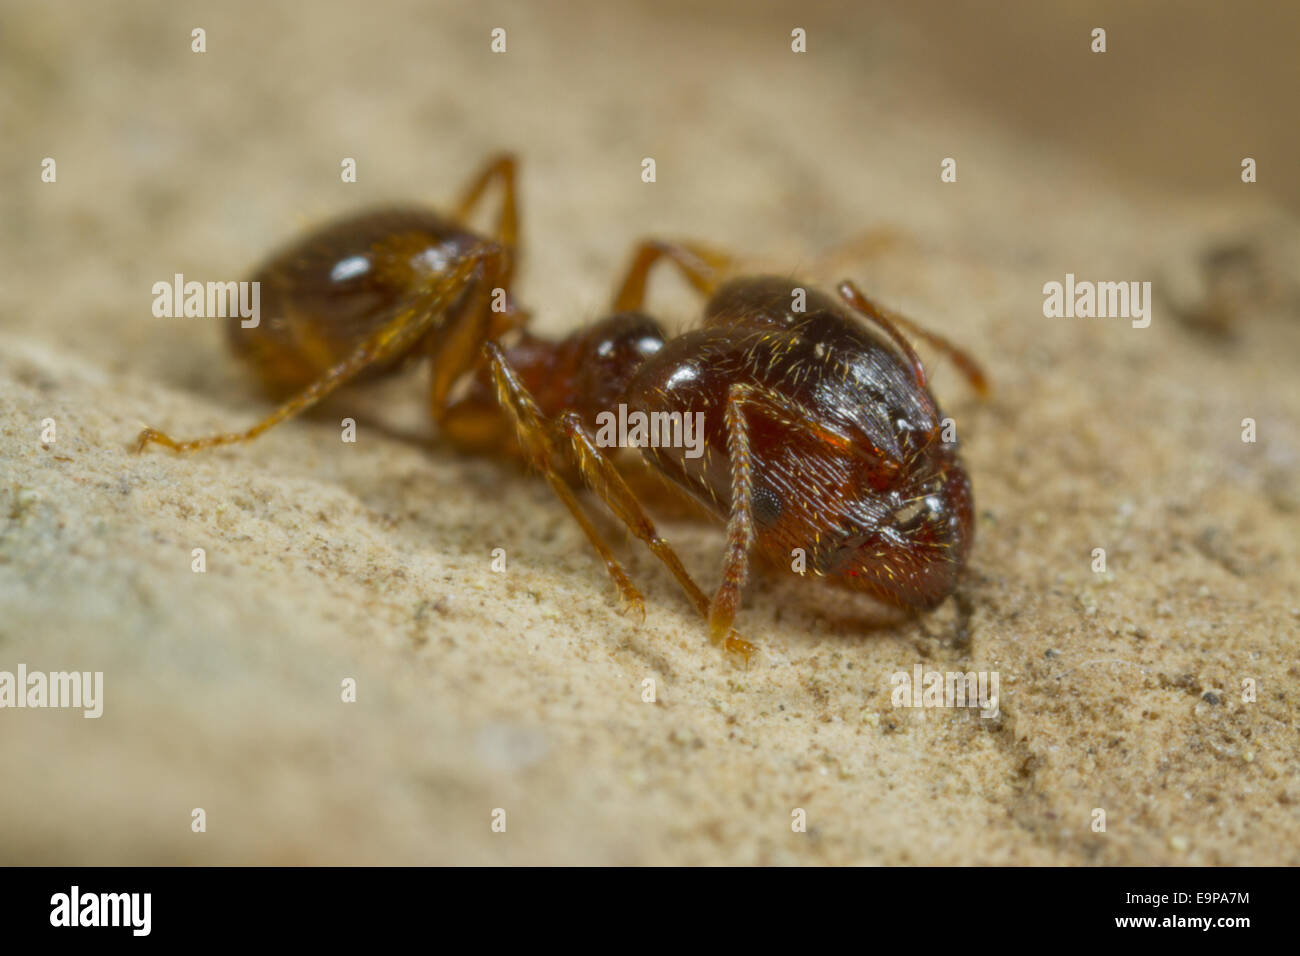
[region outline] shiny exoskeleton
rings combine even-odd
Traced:
[[[729,258],[699,245],[650,241],[640,244],[608,316],[556,342],[531,334],[509,292],[517,258],[514,159],[505,155],[488,164],[466,191],[454,217],[410,208],[350,216],[311,234],[271,258],[256,274],[262,285],[262,322],[254,328],[231,327],[231,344],[282,406],[249,430],[179,442],[152,428],[141,432],[136,449],[158,442],[179,452],[250,440],[349,382],[387,374],[414,356],[431,359],[430,409],[444,437],[468,449],[520,453],[542,473],[588,537],[627,604],[643,613],[644,601],[573,491],[574,479],[582,480],[666,565],[706,620],[713,640],[747,657],[752,647],[731,629],[754,551],[783,566],[831,578],[897,607],[930,609],[952,592],[970,548],[973,529],[971,485],[928,385],[925,369],[901,328],[944,351],[982,394],[986,381],[974,362],[948,342],[874,303],[845,281],[838,300],[785,278],[726,278],[736,271]],[[598,441],[599,419],[623,406],[625,413],[703,415],[703,453],[696,457],[683,447],[643,447],[640,454],[660,475],[728,524],[721,582],[711,597],[694,582],[620,470],[616,449]],[[699,326],[672,338],[643,310],[648,273],[658,261],[672,262],[708,302]],[[462,225],[467,214],[494,179],[505,187],[495,235],[487,240]]]
[[[714,640],[726,640],[755,549],[776,564],[805,569],[904,609],[930,609],[952,593],[972,543],[973,503],[970,481],[929,387],[924,367],[898,326],[904,326],[949,354],[981,394],[987,389],[983,374],[972,360],[942,339],[873,303],[847,282],[840,287],[842,302],[785,278],[761,277],[718,280],[730,267],[723,256],[693,245],[650,242],[641,247],[615,304],[619,311],[554,344],[524,333],[516,345],[488,344],[491,361],[461,404],[479,404],[484,417],[497,401],[511,410],[521,446],[538,467],[552,475],[557,460],[570,459],[631,530],[665,560],[708,619]],[[667,479],[729,525],[721,586],[709,601],[691,581],[596,441],[600,416],[621,406],[629,412],[704,414],[704,454],[692,458],[683,447],[643,447],[640,454]],[[652,317],[640,312],[648,269],[665,256],[709,297],[700,326],[671,339]],[[641,600],[594,532],[588,532],[630,602]]]

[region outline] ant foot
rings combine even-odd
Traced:
[[[730,635],[723,642],[723,647],[729,654],[742,657],[747,670],[751,654],[756,650],[756,646],[740,637],[736,632],[732,631]]]
[[[629,586],[627,590],[620,591],[620,611],[627,616],[636,618],[640,624],[645,622],[645,606],[644,599],[640,592]]]
[[[131,450],[135,454],[141,454],[148,445],[155,442],[173,447],[177,444],[166,434],[151,428],[145,428],[139,434]]]

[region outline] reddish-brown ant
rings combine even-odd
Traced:
[[[180,451],[250,439],[360,375],[387,372],[409,355],[427,352],[433,361],[432,408],[443,435],[466,448],[520,451],[547,479],[596,549],[624,600],[643,614],[644,601],[574,493],[569,479],[577,472],[619,519],[663,561],[707,621],[712,639],[746,656],[753,648],[731,629],[753,550],[785,566],[802,554],[805,568],[904,609],[930,609],[952,592],[974,533],[971,487],[953,441],[942,440],[942,416],[928,388],[925,369],[900,326],[948,354],[981,394],[987,389],[978,365],[947,341],[878,306],[846,281],[838,289],[845,304],[784,278],[724,278],[732,264],[719,253],[691,244],[643,242],[616,297],[613,314],[556,342],[523,329],[525,314],[513,307],[495,314],[486,306],[490,288],[507,288],[514,262],[513,164],[507,157],[489,166],[460,205],[463,216],[493,175],[504,179],[506,196],[495,243],[429,213],[398,212],[352,218],[307,237],[261,270],[274,304],[269,330],[242,343],[246,330],[232,326],[237,352],[252,360],[273,392],[300,391],[272,415],[249,431],[179,443],[150,428],[141,433],[136,449],[156,441]],[[620,406],[645,415],[703,413],[704,454],[693,458],[682,448],[644,447],[641,454],[655,470],[728,524],[722,581],[711,599],[693,580],[597,437],[597,417]],[[671,261],[708,301],[702,326],[672,338],[642,308],[649,271],[660,260]],[[339,264],[360,259],[366,268],[339,270]]]
[[[974,532],[971,487],[953,441],[942,441],[942,415],[929,391],[926,371],[899,325],[948,354],[982,395],[988,386],[977,364],[945,340],[876,305],[848,281],[838,288],[848,308],[814,290],[777,277],[722,279],[732,269],[726,257],[692,244],[646,242],[638,249],[609,316],[556,343],[520,331],[517,343],[486,343],[488,361],[457,407],[476,407],[483,433],[450,436],[477,446],[501,443],[508,435],[490,431],[491,413],[499,405],[509,409],[523,449],[581,523],[625,599],[639,608],[641,597],[571,494],[556,464],[570,460],[616,515],[663,560],[709,623],[711,638],[745,654],[750,647],[730,631],[753,549],[785,567],[800,553],[807,569],[902,608],[928,609],[952,593]],[[705,453],[692,460],[682,448],[644,447],[641,453],[660,474],[728,523],[728,538],[721,583],[711,599],[695,584],[595,436],[598,416],[621,405],[646,414],[704,412]],[[671,339],[642,308],[649,269],[662,258],[673,263],[708,300],[702,326]],[[854,311],[886,333],[884,338],[853,316]]]

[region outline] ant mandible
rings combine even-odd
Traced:
[[[971,487],[955,443],[941,440],[942,416],[930,391],[925,368],[900,327],[947,354],[981,395],[988,389],[977,363],[949,342],[873,302],[847,280],[838,287],[844,304],[791,280],[772,277],[723,278],[735,270],[730,258],[695,243],[641,243],[608,316],[556,342],[527,332],[527,314],[513,305],[496,315],[487,310],[488,288],[508,288],[515,260],[514,162],[505,156],[491,163],[466,193],[457,218],[462,218],[494,176],[504,180],[505,196],[494,243],[432,213],[403,211],[352,217],[307,237],[263,267],[278,306],[267,332],[241,345],[239,325],[231,327],[236,351],[254,363],[273,392],[300,391],[265,420],[245,432],[178,442],[150,428],[141,433],[136,448],[156,441],[179,451],[250,440],[356,377],[390,372],[404,358],[424,351],[433,360],[432,411],[443,435],[464,448],[520,451],[545,477],[598,552],[625,603],[644,615],[644,600],[573,493],[572,469],[667,567],[707,621],[712,641],[747,657],[754,648],[731,629],[753,550],[782,565],[801,553],[808,569],[898,607],[924,611],[951,594],[970,547],[974,525]],[[642,447],[642,455],[656,471],[728,524],[722,581],[711,598],[695,583],[595,434],[597,416],[622,404],[631,412],[704,414],[704,454],[691,459],[682,448]],[[672,263],[707,300],[702,326],[672,338],[642,310],[649,270],[662,259]],[[366,295],[346,287],[355,277],[342,263],[361,261]]]

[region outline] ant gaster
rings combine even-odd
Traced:
[[[137,437],[136,452],[155,442],[180,452],[249,441],[277,424],[309,408],[351,380],[371,380],[390,374],[418,355],[428,355],[432,365],[430,407],[435,421],[445,422],[450,388],[467,372],[482,364],[482,344],[525,322],[527,317],[508,296],[517,258],[516,159],[507,154],[490,160],[464,191],[452,217],[417,207],[397,207],[347,216],[314,231],[273,255],[252,277],[260,284],[262,317],[255,326],[230,325],[228,342],[237,356],[250,365],[269,397],[285,402],[269,416],[246,431],[180,441],[149,427]],[[503,195],[493,239],[482,238],[462,225],[493,181],[500,181]]]
[[[293,397],[249,431],[178,442],[150,428],[140,434],[137,451],[154,441],[180,451],[249,440],[355,378],[388,373],[410,355],[428,354],[432,361],[431,408],[443,436],[466,448],[520,451],[546,478],[596,549],[625,602],[643,615],[644,601],[570,486],[575,470],[620,520],[662,560],[709,624],[711,639],[747,657],[753,647],[731,629],[754,550],[784,567],[801,554],[807,569],[899,608],[931,609],[953,591],[973,536],[973,493],[954,441],[942,441],[942,415],[929,390],[925,368],[901,328],[946,353],[982,395],[988,388],[978,365],[946,340],[879,306],[846,281],[838,289],[843,303],[791,280],[772,277],[724,278],[735,270],[727,256],[693,243],[642,242],[608,316],[556,342],[526,331],[527,314],[508,301],[503,312],[488,308],[492,293],[508,289],[515,262],[514,162],[504,156],[491,163],[466,192],[455,221],[410,209],[351,217],[314,233],[271,260],[260,272],[272,317],[264,331],[232,325],[234,350],[253,363],[272,392]],[[693,459],[681,448],[641,448],[650,467],[728,524],[721,583],[711,598],[698,586],[656,527],[612,456],[595,438],[597,416],[621,406],[644,413],[704,413],[704,455]],[[658,261],[670,261],[707,300],[701,326],[672,338],[642,310],[649,271]],[[502,179],[505,193],[495,240],[484,240],[458,225],[493,178]]]

